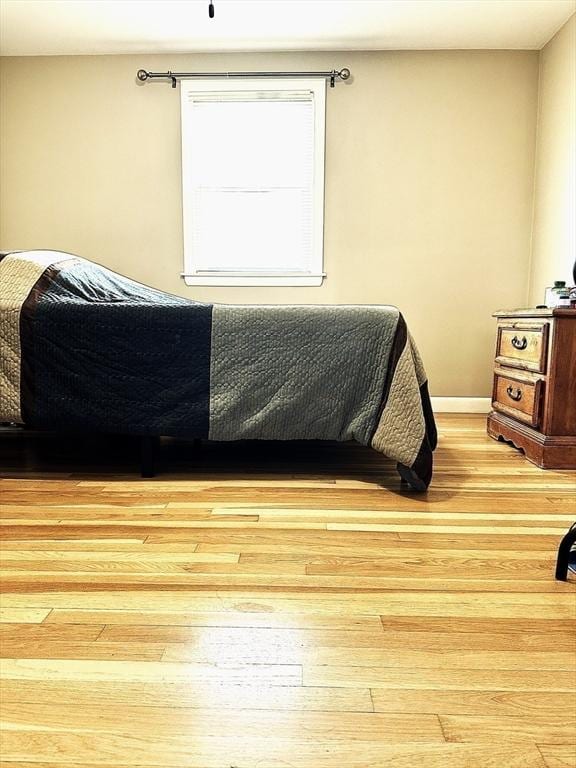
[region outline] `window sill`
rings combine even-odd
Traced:
[[[285,286],[289,287],[304,286],[321,286],[325,275],[321,274],[257,275],[215,275],[211,276],[207,275],[189,274],[183,273],[182,276],[186,284],[190,286],[219,286],[223,287],[228,286]]]

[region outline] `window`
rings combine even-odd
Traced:
[[[225,80],[183,81],[181,87],[184,252],[184,279],[190,285],[320,285],[322,281],[324,167],[325,80],[269,80]]]

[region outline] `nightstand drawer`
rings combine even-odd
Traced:
[[[539,426],[540,416],[540,409],[543,381],[535,378],[522,378],[506,371],[496,370],[494,378],[493,399],[492,405],[494,410],[502,412],[511,417],[535,427]]]
[[[498,331],[496,355],[496,362],[501,365],[542,373],[546,373],[546,365],[549,323],[543,323],[501,322],[498,326]]]

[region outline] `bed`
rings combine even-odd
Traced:
[[[355,440],[396,461],[401,478],[417,490],[426,490],[431,480],[436,434],[424,368],[401,313],[393,306],[241,305],[208,304],[170,295],[127,278],[83,258],[54,250],[0,253],[0,420],[39,429],[227,440]]]

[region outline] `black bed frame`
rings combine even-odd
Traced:
[[[151,478],[155,476],[156,472],[156,456],[159,445],[159,438],[155,436],[142,436],[140,439],[140,460],[141,476],[144,478]]]

